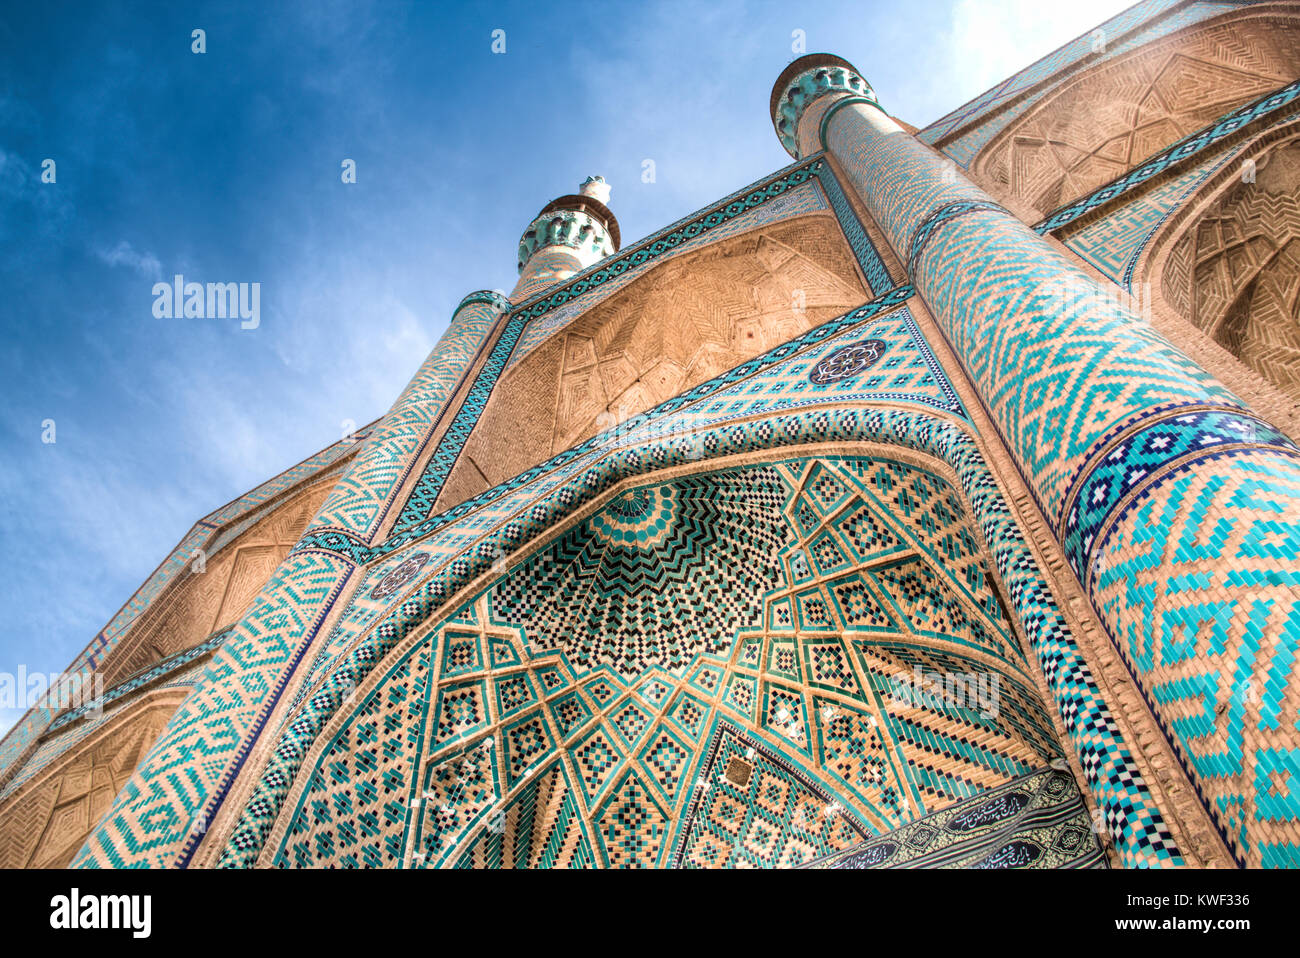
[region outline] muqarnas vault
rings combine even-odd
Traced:
[[[202,519],[68,670],[103,676],[103,708],[33,708],[0,744],[0,865],[110,867],[1155,867],[1300,865],[1300,449],[1300,8],[1295,4],[1148,0],[1061,49],[921,131],[891,116],[856,67],[834,55],[808,54],[781,71],[770,97],[774,131],[795,163],[626,248],[599,176],[546,206],[522,234],[515,290],[466,295],[437,346],[383,418]]]

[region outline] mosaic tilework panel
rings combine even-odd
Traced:
[[[438,537],[420,542],[419,551],[448,558],[513,510],[511,503],[552,490],[559,490],[594,461],[592,457],[646,437],[690,436],[703,427],[754,413],[815,406],[833,402],[889,401],[915,403],[952,412],[961,412],[960,402],[909,312],[905,309],[877,318],[870,326],[870,336],[886,345],[881,360],[859,374],[818,385],[808,380],[825,358],[864,332],[846,332],[818,346],[827,331],[814,332],[690,392],[692,419],[671,419],[668,414],[686,410],[686,402],[670,401],[618,429],[611,430],[450,511],[411,532],[440,531]],[[371,567],[350,605],[314,659],[296,698],[298,704],[316,687],[329,664],[353,644],[373,622],[399,604],[400,598],[370,599],[371,588],[407,561],[407,553],[401,552]],[[392,547],[398,536],[372,551],[349,550],[348,555],[358,562]],[[454,520],[486,503],[495,503],[493,510],[454,524]],[[845,320],[844,329],[853,329],[852,320]],[[708,451],[695,449],[697,459]]]
[[[788,867],[806,862],[813,857],[848,848],[864,839],[867,832],[847,810],[829,809],[833,803],[829,794],[792,764],[727,722],[720,722],[703,759],[699,786],[691,803],[671,860],[674,867]]]
[[[1300,685],[1295,680],[1295,650],[1300,643],[1300,609],[1296,560],[1300,555],[1300,474],[1293,456],[1249,449],[1202,454],[1151,478],[1102,533],[1094,569],[1093,602],[1152,709],[1203,792],[1209,808],[1240,862],[1255,867],[1300,866],[1300,828],[1295,799],[1300,781],[1300,751],[1294,748],[1294,732],[1300,719]]]
[[[284,867],[304,863],[313,846],[326,849],[312,864],[397,863],[424,865],[664,866],[671,845],[677,865],[793,865],[857,842],[1027,770],[1014,754],[1038,766],[1061,753],[1024,671],[1027,666],[982,569],[960,501],[938,475],[893,461],[857,458],[814,461],[791,460],[677,478],[675,495],[658,482],[619,495],[577,527],[607,560],[594,563],[573,538],[523,563],[406,654],[365,701],[384,701],[394,681],[404,701],[407,663],[418,652],[441,657],[440,673],[419,713],[427,761],[408,787],[404,816],[388,796],[346,802],[351,831],[365,814],[380,824],[371,844],[388,852],[345,862],[332,852],[343,824],[323,811],[341,806],[332,796],[348,782],[327,780],[330,759],[317,758],[275,860]],[[677,610],[701,601],[698,583],[736,574],[692,556],[690,527],[713,523],[712,541],[758,535],[732,522],[747,510],[770,514],[787,525],[771,548],[780,558],[776,581],[749,620],[771,622],[770,608],[813,585],[824,597],[814,633],[742,628],[720,647],[709,643],[621,673],[626,654],[611,648],[599,662],[580,649],[537,642],[510,615],[526,597],[572,593],[566,586],[528,587],[533,571],[567,564],[581,572],[584,592],[603,599],[638,588]],[[923,656],[930,670],[989,673],[990,659],[973,659],[948,637],[916,637],[898,621],[873,639],[855,631],[825,598],[841,580],[897,561],[900,542],[906,551],[931,556],[950,601],[1003,637],[997,646],[1004,729],[958,704],[890,701]],[[692,574],[647,584],[627,579],[627,570],[657,549],[664,560]],[[240,829],[227,849],[225,865],[249,861],[240,848],[256,845],[257,830]],[[718,761],[721,719],[748,744]],[[683,506],[696,496],[720,505],[708,519],[688,520]],[[586,605],[561,605],[538,620],[582,619]],[[861,529],[868,509],[877,527],[870,539],[841,529]],[[732,775],[707,801],[714,777]],[[872,601],[884,606],[888,596],[872,584]],[[663,637],[685,649],[696,637]],[[876,655],[869,671],[858,645]],[[338,732],[328,754],[350,733]],[[936,640],[950,650],[937,659]]]
[[[191,826],[217,807],[235,772],[302,655],[320,617],[329,609],[347,572],[343,562],[333,557],[312,554],[287,557],[248,613],[211,660],[204,682],[179,708],[73,863],[85,867],[167,866],[186,861],[203,836]]]
[[[705,457],[799,442],[861,439],[907,444],[953,464],[962,478],[963,491],[976,509],[985,543],[990,544],[1037,663],[1047,673],[1054,697],[1122,857],[1131,864],[1175,863],[1180,860],[1095,686],[978,453],[960,430],[901,410],[861,413],[853,409],[783,416],[773,408],[771,417],[754,421],[720,420],[723,424],[701,432]],[[274,813],[305,751],[344,693],[398,642],[432,614],[458,586],[489,568],[503,550],[513,550],[619,478],[663,467],[700,461],[700,454],[673,439],[639,440],[632,432],[605,458],[591,458],[547,491],[525,488],[502,493],[488,512],[500,508],[497,519],[473,518],[476,534],[465,534],[475,547],[428,566],[433,571],[338,663],[299,711],[276,752],[278,764],[266,773],[256,801],[259,810],[246,816],[239,839],[245,849],[257,849],[265,839]],[[690,678],[693,686],[717,695],[719,677],[700,669]],[[247,852],[227,851],[232,863],[246,860]],[[790,603],[773,603],[772,616]],[[746,416],[749,407],[740,406],[736,416]]]
[[[1177,211],[1205,180],[1237,154],[1239,148],[1231,147],[1210,155],[1200,164],[1148,191],[1142,193],[1124,205],[1062,238],[1066,245],[1124,288],[1130,288],[1134,269],[1146,245],[1171,214]]]
[[[576,527],[494,590],[491,606],[497,619],[523,628],[533,650],[561,649],[581,672],[605,664],[631,680],[655,664],[680,675],[702,653],[720,654],[740,627],[754,624],[759,612],[751,598],[768,592],[781,581],[778,553],[789,540],[781,510],[786,492],[775,472],[715,473],[623,493],[591,522]]]
[[[1225,115],[1212,124],[1184,138],[1137,166],[1132,170],[1083,197],[1055,211],[1034,228],[1037,232],[1044,233],[1054,231],[1131,190],[1135,189],[1165,171],[1233,136],[1255,121],[1274,115],[1279,117],[1300,98],[1300,79]]]
[[[70,750],[111,722],[115,721],[123,712],[134,707],[139,699],[137,695],[124,694],[107,705],[101,714],[92,713],[64,727],[56,734],[49,732],[0,793],[0,801],[6,800]],[[143,695],[170,688],[193,689],[205,676],[207,661],[200,662],[179,667],[165,676],[156,678]]]
[[[161,660],[155,665],[106,691],[97,705],[100,709],[169,674],[185,668],[192,662],[212,652],[226,641],[233,629],[227,628],[216,633],[197,645]],[[94,710],[91,704],[66,711],[50,724],[49,731],[53,732],[81,719]]]
[[[1233,662],[1212,663],[1197,655],[1194,681],[1216,689],[1229,679],[1260,687],[1274,666],[1254,659],[1262,628],[1247,612],[1268,589],[1288,581],[1296,561],[1294,551],[1300,454],[1278,431],[1245,415],[1231,394],[1054,253],[1037,247],[1022,226],[994,210],[980,210],[952,220],[932,235],[917,260],[916,280],[990,406],[1049,518],[1062,524],[1057,533],[1066,540],[1076,489],[1112,503],[1080,541],[1104,542],[1121,511],[1131,516],[1134,501],[1157,501],[1151,482],[1193,468],[1211,484],[1190,501],[1177,494],[1178,482],[1167,477],[1159,488],[1173,496],[1169,510],[1143,509],[1138,537],[1146,548],[1131,545],[1116,556],[1097,550],[1099,566],[1078,569],[1094,606],[1197,789],[1197,794],[1240,861],[1279,864],[1293,854],[1297,806],[1281,776],[1253,776],[1234,755],[1212,772],[1195,764],[1208,725],[1185,722],[1191,692],[1166,689],[1158,672],[1143,677],[1134,656],[1167,643],[1182,648],[1216,635],[1216,646],[1245,651]],[[906,232],[919,215],[918,235],[933,201],[950,197],[931,162],[927,187],[924,155],[880,136],[881,120],[856,115],[854,106],[840,112],[855,119],[864,187],[883,191],[867,205],[880,205],[886,229]],[[1262,572],[1251,548],[1221,554],[1214,569],[1188,567],[1234,533],[1257,537],[1272,566]],[[1171,542],[1166,533],[1180,513],[1206,524],[1206,544],[1192,536],[1180,548],[1151,552],[1154,541]],[[912,196],[888,189],[899,165],[914,161]],[[1278,655],[1292,659],[1297,637],[1279,624],[1275,628]],[[1278,743],[1251,730],[1260,762],[1267,766],[1277,760],[1260,749]],[[1242,814],[1259,801],[1272,810],[1271,816]],[[835,120],[832,140],[855,125]],[[1082,292],[1065,296],[1045,293],[1062,285]],[[1238,426],[1228,438],[1211,420]],[[1169,607],[1177,625],[1151,613]],[[1203,438],[1223,452],[1205,457]],[[1107,492],[1123,475],[1124,495]],[[1258,475],[1259,462],[1269,462],[1267,480]],[[973,187],[963,187],[963,196],[980,199]]]
[[[530,782],[500,816],[499,822],[484,829],[476,842],[462,853],[455,866],[461,868],[548,868],[561,867],[578,868],[595,866],[596,858],[588,831],[580,815],[572,787],[565,777],[564,767],[559,762]]]
[[[1106,868],[1106,859],[1093,831],[1092,822],[1075,782],[1067,774],[1052,770],[1037,771],[866,842],[819,859],[804,866],[813,869],[934,868],[1011,869]]]
[[[807,350],[851,329],[876,329],[866,326],[911,297],[910,287],[900,287],[883,297],[824,324],[768,352],[573,447],[497,486],[437,515],[404,527],[373,548],[353,536],[332,532],[305,536],[295,549],[335,552],[359,563],[371,562],[435,531],[443,533],[428,546],[436,550],[456,551],[469,540],[456,540],[447,529],[455,526],[485,528],[459,521],[510,492],[532,485],[536,489],[552,488],[559,477],[592,460],[615,441],[625,444],[643,437],[678,435],[687,443],[693,430],[718,418],[695,416],[697,410],[734,418],[742,405],[752,412],[857,401],[877,401],[915,403],[965,416],[952,386],[909,313],[897,313],[890,322],[899,324],[882,328],[884,347],[877,361],[851,370],[851,375],[809,379],[818,364],[834,350],[856,341],[841,337],[833,346],[814,353]],[[706,407],[701,401],[729,388],[738,397],[727,406],[714,403]]]
[[[1128,310],[1117,307],[1114,298],[1016,220],[988,205],[990,199],[970,183],[950,184],[928,150],[883,134],[895,126],[880,114],[854,105],[838,112],[830,125],[831,139],[880,223],[896,243],[910,246],[913,234],[928,240],[915,258],[915,278],[985,401],[1049,520],[1061,516],[1064,498],[1089,452],[1116,424],[1153,407],[1179,402],[1237,406],[1235,397]],[[940,229],[926,230],[927,220],[956,202],[975,203],[978,208],[946,220]]]
[[[384,509],[432,431],[450,397],[508,304],[496,293],[473,294],[461,303],[446,331],[387,414],[371,434],[311,524],[311,529],[340,528],[364,536],[372,533],[382,517]]]
[[[385,824],[405,818],[408,784],[415,779],[422,724],[419,720],[426,700],[429,675],[429,649],[421,648],[401,662],[381,695],[368,695],[357,709],[357,721],[336,738],[316,774],[313,791],[312,816],[318,827],[308,835],[302,827],[289,833],[287,857],[300,868],[324,860],[336,860],[343,868],[401,864],[401,845],[383,838]],[[473,786],[461,780],[454,785],[456,796]]]

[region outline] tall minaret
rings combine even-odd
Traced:
[[[788,65],[772,90],[771,115],[780,143],[796,158],[822,149],[833,158],[907,269],[908,277],[968,374],[1156,723],[1149,733],[1166,737],[1235,858],[1252,866],[1294,864],[1300,843],[1300,737],[1295,732],[1300,693],[1291,665],[1300,653],[1300,450],[1116,297],[1117,288],[1082,271],[1059,244],[1039,235],[969,179],[960,167],[900,127],[880,106],[869,84],[848,61],[831,54],[810,54]],[[1090,670],[1054,639],[1035,648],[1117,849],[1126,865],[1165,865],[1183,862],[1162,839],[1147,789],[1128,769]],[[1214,836],[1192,825],[1187,846],[1208,862],[1219,856]],[[1152,765],[1169,791],[1182,788],[1176,770]],[[1135,703],[1133,722],[1147,721]]]
[[[519,280],[510,297],[517,304],[547,287],[565,280],[620,249],[620,234],[617,220],[607,206],[611,188],[601,176],[590,176],[580,185],[578,193],[562,196],[550,203],[533,219],[521,237],[518,254]]]

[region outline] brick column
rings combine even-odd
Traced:
[[[870,86],[846,60],[812,53],[785,69],[772,94],[772,117],[780,140],[793,156],[823,148],[832,153],[904,264],[915,287],[950,341],[1142,695],[1238,862],[1255,865],[1300,865],[1300,684],[1294,672],[1300,621],[1300,450],[1133,312],[1120,305],[1116,289],[1096,282],[964,176],[957,166],[907,133],[881,109]]]

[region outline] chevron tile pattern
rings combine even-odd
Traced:
[[[1300,867],[1300,827],[1294,799],[1300,787],[1300,751],[1293,747],[1293,733],[1300,721],[1300,686],[1295,677],[1295,652],[1300,640],[1300,463],[1295,455],[1249,448],[1213,452],[1184,460],[1139,489],[1102,532],[1094,566],[1094,603],[1117,641],[1117,647],[1186,766],[1205,793],[1208,805],[1240,863],[1255,867]]]
[[[1188,699],[1237,682],[1261,688],[1271,673],[1253,652],[1263,634],[1275,635],[1277,654],[1289,664],[1300,638],[1279,623],[1269,632],[1246,611],[1260,606],[1289,608],[1289,576],[1300,566],[1295,551],[1300,452],[1280,431],[1249,415],[1226,389],[1011,216],[987,206],[987,198],[964,179],[948,177],[929,153],[888,132],[893,124],[876,111],[854,105],[835,114],[828,143],[892,238],[913,236],[912,277],[967,369],[1048,519],[1053,522],[1095,608],[1229,848],[1242,864],[1292,862],[1300,803],[1290,795],[1285,760],[1256,748],[1254,759],[1274,777],[1251,777],[1250,762],[1234,754],[1235,765],[1197,766],[1209,725],[1186,715]],[[1171,687],[1165,672],[1138,664],[1152,653],[1172,655],[1189,662]],[[1194,468],[1209,484],[1189,499],[1174,475]],[[1229,729],[1241,729],[1240,717],[1224,702]],[[1171,534],[1181,520],[1196,530],[1181,540]],[[1221,545],[1240,536],[1250,545],[1219,552]],[[1255,552],[1269,556],[1270,572],[1258,567]],[[1261,461],[1269,463],[1267,482],[1258,477]],[[1257,801],[1271,808],[1271,819],[1257,812]],[[1216,562],[1197,567],[1210,549]],[[1264,598],[1274,585],[1283,588],[1277,598]],[[1169,508],[1154,511],[1164,495]],[[962,203],[960,216],[945,215]]]
[[[189,570],[197,549],[211,556],[266,515],[264,505],[295,486],[325,474],[357,449],[354,442],[338,442],[208,515],[194,525],[171,553],[105,627],[64,671],[71,673],[96,671],[163,591]],[[4,772],[47,731],[58,711],[39,706],[33,709],[13,726],[0,742],[0,773]],[[357,432],[357,440],[364,439],[371,427],[364,427]]]

